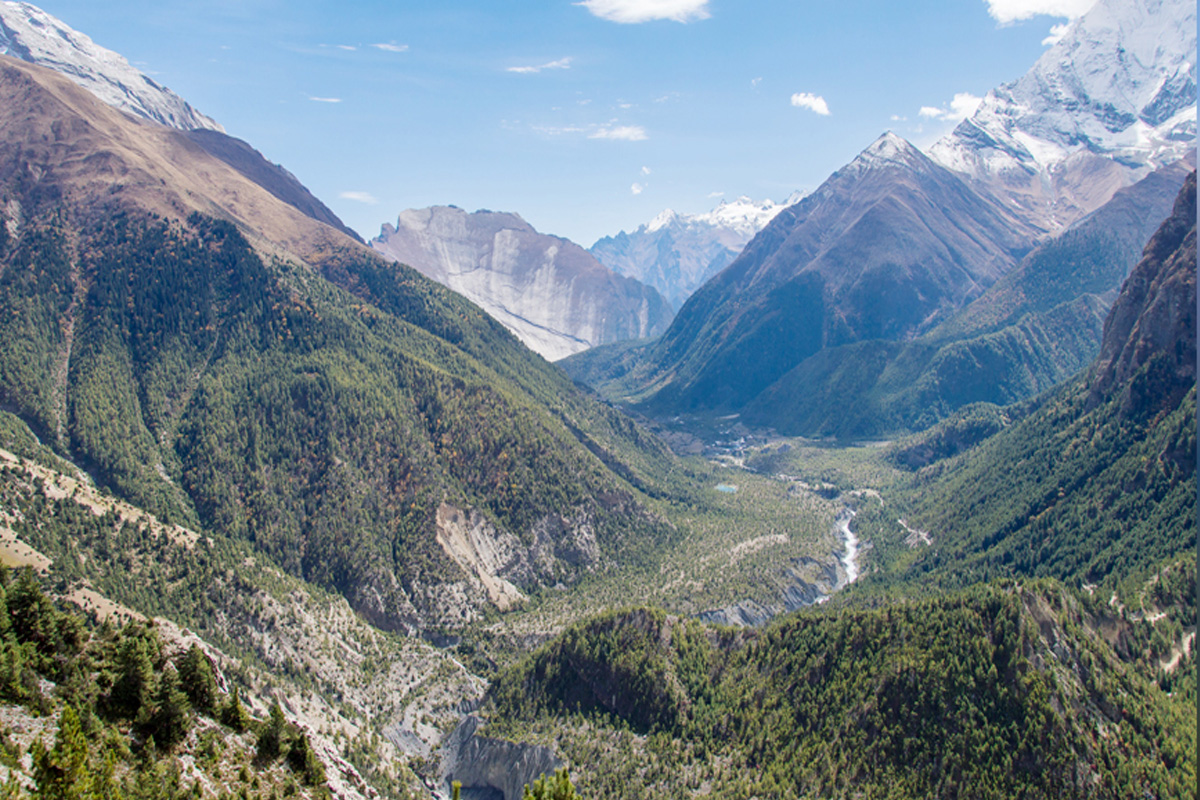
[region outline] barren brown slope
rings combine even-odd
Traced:
[[[139,208],[169,220],[183,220],[194,211],[235,222],[262,251],[279,250],[319,266],[341,251],[363,247],[348,236],[284,203],[178,131],[137,120],[109,106],[55,72],[0,55],[0,170],[24,170],[24,175],[0,174],[0,182],[17,181],[41,202],[56,204],[61,200],[76,206],[100,205]],[[25,209],[27,215],[39,210]]]

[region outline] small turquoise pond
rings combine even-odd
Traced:
[[[717,491],[725,493],[735,493],[739,490],[737,486],[724,484],[720,484],[715,487]]]

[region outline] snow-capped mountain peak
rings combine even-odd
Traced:
[[[990,91],[974,114],[931,148],[928,154],[942,165],[984,181],[1011,187],[1027,182],[1022,202],[1061,201],[1063,176],[1080,159],[1105,159],[1129,173],[1113,185],[1132,182],[1149,170],[1174,161],[1196,147],[1196,5],[1194,0],[1099,0],[1090,11],[1073,22],[1061,40],[1048,49],[1024,77]],[[1082,197],[1077,194],[1065,198],[1085,212],[1088,204],[1106,201],[1107,196]]]
[[[926,161],[926,157],[911,143],[891,131],[887,131],[865,149],[849,164],[842,170],[853,172],[857,172],[886,167],[909,167]]]
[[[606,266],[620,274],[636,278],[655,287],[677,308],[706,280],[731,262],[752,238],[782,210],[803,198],[807,193],[795,191],[783,204],[770,200],[757,201],[745,196],[722,202],[711,211],[695,214],[682,214],[670,209],[664,210],[632,233],[625,232],[599,240],[591,249],[592,254]]]
[[[0,1],[0,53],[61,72],[108,104],[139,117],[182,130],[207,129],[225,132],[217,122],[193,109],[186,101],[137,70],[121,55],[96,44],[88,37],[30,3]]]
[[[646,231],[652,233],[666,228],[675,223],[679,220],[679,215],[671,209],[665,209],[654,217],[653,221],[641,227]]]

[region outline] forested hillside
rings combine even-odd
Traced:
[[[358,610],[384,629],[460,625],[497,601],[610,564],[669,535],[670,527],[640,506],[636,492],[664,493],[671,457],[661,444],[577,389],[475,306],[401,265],[389,264],[352,240],[275,199],[176,132],[138,125],[42,69],[5,62],[3,77],[13,123],[2,149],[0,196],[6,209],[0,264],[0,400],[61,454],[83,465],[100,484],[164,518],[244,539],[292,573],[345,595]],[[454,546],[456,518],[482,533],[502,555],[492,561]],[[112,190],[97,191],[98,176],[71,157],[78,148],[94,154],[89,163],[125,176]],[[158,153],[177,175],[161,180],[146,152]],[[39,133],[53,123],[74,134],[44,143]],[[20,135],[37,144],[21,150]],[[181,214],[190,205],[212,210]]]
[[[1168,693],[1156,681],[1157,651],[1136,644],[1115,650],[1100,632],[1102,625],[1144,643],[1153,624],[1130,622],[1099,602],[1051,582],[1007,583],[982,586],[934,600],[794,615],[760,632],[717,630],[647,609],[609,614],[573,629],[494,683],[487,710],[498,730],[553,743],[576,765],[574,776],[584,796],[619,798],[678,796],[760,797],[1123,798],[1139,795],[1182,799],[1195,789],[1194,670],[1186,662]],[[1194,591],[1193,562],[1173,574],[1180,583],[1170,595],[1184,612]]]

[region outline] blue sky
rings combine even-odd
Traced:
[[[999,83],[1019,78],[1045,49],[1051,28],[1086,10],[1091,0],[914,0],[902,3],[871,0],[513,0],[369,1],[275,0],[43,0],[41,7],[135,64],[295,174],[359,233],[370,239],[402,209],[437,204],[518,212],[538,229],[590,245],[599,237],[646,222],[665,207],[693,214],[740,195],[781,200],[796,189],[812,189],[889,128],[924,147],[954,125],[954,112]]]

